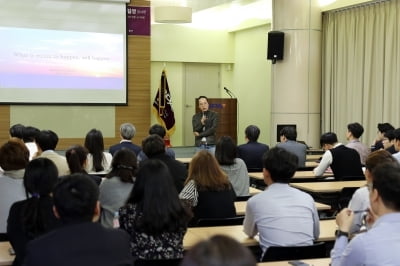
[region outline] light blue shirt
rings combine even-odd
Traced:
[[[397,212],[384,215],[379,218],[368,232],[359,234],[348,243],[348,238],[344,236],[339,237],[336,241],[333,249],[331,252],[332,266],[355,266],[359,265],[372,266],[379,266],[383,265],[388,266],[396,266],[400,265],[400,213]]]
[[[369,192],[367,186],[363,186],[355,191],[349,203],[348,208],[354,211],[367,210],[370,206],[369,196]],[[358,212],[354,214],[354,217],[352,225],[350,231],[351,234],[358,232],[362,226],[363,222],[363,218],[366,213],[367,212]]]
[[[269,246],[301,246],[313,244],[313,241],[319,237],[319,219],[313,198],[308,194],[301,191],[286,184],[278,183],[272,183],[265,191],[254,196],[248,200],[244,222],[244,231],[248,236],[252,237],[259,233],[260,245],[264,253]]]

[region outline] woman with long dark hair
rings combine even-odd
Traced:
[[[249,177],[246,165],[243,160],[237,157],[237,147],[232,138],[228,136],[221,136],[216,145],[215,156],[223,171],[227,174],[230,181],[234,189],[237,196],[249,196],[249,188],[250,186]]]
[[[97,173],[99,172],[104,173],[108,173],[110,169],[112,159],[112,155],[108,152],[104,152],[104,141],[103,136],[101,131],[96,129],[92,129],[86,134],[84,146],[88,150],[87,163],[85,168],[88,173]]]
[[[112,162],[112,170],[108,174],[100,186],[100,192],[99,199],[102,210],[100,220],[103,225],[107,227],[114,227],[113,221],[115,214],[126,202],[131,192],[135,182],[135,177],[138,166],[137,165],[137,159],[135,153],[129,149],[121,149],[115,153]]]
[[[88,150],[84,147],[80,145],[76,145],[72,146],[66,150],[66,158],[69,169],[71,174],[77,173],[81,173],[87,175],[93,179],[96,183],[96,184],[100,185],[101,181],[101,177],[91,174],[89,175],[85,169],[86,163],[87,165],[87,160]]]
[[[12,205],[8,216],[7,233],[9,239],[12,246],[15,251],[16,255],[13,265],[21,265],[25,257],[25,249],[28,242],[33,239],[41,235],[50,231],[59,225],[59,220],[53,215],[53,201],[51,196],[51,192],[58,178],[58,172],[54,163],[50,160],[46,158],[38,158],[33,160],[27,165],[24,176],[23,183],[26,191],[27,199],[22,201],[17,202]]]
[[[135,185],[129,198],[126,205],[121,208],[119,217],[120,227],[131,235],[131,248],[132,254],[135,258],[144,260],[167,259],[175,259],[183,257],[183,238],[186,231],[188,222],[191,217],[191,213],[180,200],[172,178],[167,166],[159,160],[155,159],[148,159],[142,163],[136,177]]]

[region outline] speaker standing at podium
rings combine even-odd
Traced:
[[[201,112],[196,113],[192,118],[193,131],[195,138],[195,146],[199,149],[206,149],[213,153],[215,152],[216,134],[218,123],[218,113],[208,110],[209,108],[208,100],[206,96],[198,96],[198,106]]]

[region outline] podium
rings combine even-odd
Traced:
[[[217,141],[222,136],[230,136],[234,141],[237,145],[237,98],[208,98],[209,110],[213,111],[218,113],[219,117],[219,121],[217,131]],[[195,106],[199,105],[196,98],[195,100]]]

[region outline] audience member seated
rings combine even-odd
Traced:
[[[104,152],[104,141],[103,136],[101,131],[96,129],[92,129],[86,134],[84,146],[89,151],[85,168],[88,173],[93,173],[104,174],[109,172],[111,167],[112,155],[108,152]]]
[[[166,135],[166,131],[164,127],[158,124],[155,124],[151,126],[149,130],[149,135],[155,134],[158,135],[164,140],[164,139]],[[174,150],[169,148],[170,147],[165,147],[165,154],[172,158],[173,159],[175,159],[175,154]],[[141,151],[138,156],[138,160],[139,162],[147,159],[148,158],[146,154],[142,151]]]
[[[23,140],[24,133],[25,127],[24,125],[20,124],[14,124],[14,125],[10,127],[9,132],[10,138],[17,138],[21,140]]]
[[[336,134],[332,132],[327,132],[322,135],[320,139],[320,143],[322,147],[325,151],[319,164],[314,170],[314,174],[317,176],[322,176],[325,171],[330,167],[333,173],[334,177],[338,180],[342,180],[348,178],[363,178],[363,172],[359,154],[356,150],[349,148],[338,142]]]
[[[122,123],[120,127],[120,134],[121,140],[119,144],[114,145],[109,148],[109,152],[114,156],[115,153],[119,150],[123,148],[129,149],[133,151],[137,157],[141,150],[140,146],[137,145],[131,142],[136,133],[136,129],[133,124],[129,123]]]
[[[338,227],[336,234],[337,237],[333,248],[331,252],[331,266],[346,265],[399,265],[400,259],[400,233],[399,229],[400,225],[400,169],[399,164],[380,164],[371,173],[371,181],[368,185],[370,202],[370,208],[367,220],[369,224],[373,224],[371,228],[367,232],[357,235],[349,242],[348,234],[354,217],[354,212],[349,209],[344,209],[337,215],[336,220]]]
[[[249,237],[253,237],[259,233],[260,245],[263,253],[271,246],[299,246],[312,245],[314,240],[319,237],[319,217],[313,198],[308,194],[290,186],[289,184],[298,166],[298,157],[282,148],[274,147],[263,155],[263,170],[264,182],[268,186],[266,190],[250,198],[247,203],[244,222],[243,225],[244,231]]]
[[[212,154],[205,150],[201,150],[194,155],[189,166],[189,174],[184,187],[179,196],[188,206],[192,207],[194,213],[194,217],[190,224],[195,225],[200,218],[226,218],[236,216],[236,210],[234,204],[236,197],[236,195],[230,182],[226,174],[223,172],[213,154]]]
[[[59,176],[69,175],[69,168],[65,157],[54,151],[58,143],[58,137],[56,133],[50,130],[42,130],[37,134],[36,139],[36,143],[38,148],[37,155],[38,158],[47,158],[53,161],[57,168]]]
[[[397,152],[394,145],[395,140],[394,131],[395,130],[390,130],[386,132],[385,131],[382,141],[383,146],[385,150],[392,154],[396,153]]]
[[[295,128],[290,126],[286,126],[281,129],[280,134],[280,142],[276,146],[284,149],[294,154],[298,157],[298,167],[300,168],[304,168],[306,160],[307,146],[304,144],[296,141],[297,137],[297,132]]]
[[[249,172],[262,172],[262,157],[265,152],[269,150],[269,146],[265,144],[258,142],[258,139],[260,134],[260,130],[257,126],[253,125],[249,125],[245,130],[245,138],[247,143],[238,146],[238,158],[241,158],[245,163]]]
[[[0,147],[0,167],[3,169],[4,173],[0,175],[0,240],[5,240],[6,227],[6,223],[10,208],[13,203],[17,201],[24,200],[26,197],[25,191],[23,185],[23,178],[26,167],[29,161],[29,151],[21,139],[13,137]]]
[[[15,252],[16,256],[13,263],[13,266],[22,265],[25,258],[25,250],[28,242],[56,228],[60,223],[53,213],[53,201],[51,195],[52,190],[58,178],[58,172],[56,167],[52,161],[46,158],[38,158],[33,160],[27,165],[24,177],[24,185],[27,197],[26,200],[16,202],[11,206],[7,223],[7,236]]]
[[[370,207],[368,186],[363,186],[355,191],[349,203],[348,208],[353,211],[355,211],[352,225],[350,229],[351,234],[358,232],[363,225],[363,219],[369,208]],[[365,175],[368,184],[372,182],[371,173],[378,165],[386,163],[397,163],[397,160],[388,152],[384,150],[380,150],[370,153],[366,160]]]
[[[56,217],[60,219],[62,226],[40,237],[29,242],[27,246],[25,266],[47,265],[68,266],[86,266],[90,265],[103,266],[115,266],[132,265],[133,258],[130,253],[129,246],[129,235],[122,230],[104,228],[101,224],[96,222],[100,214],[100,206],[98,200],[99,192],[98,187],[95,182],[85,175],[79,174],[74,174],[60,179],[53,191],[54,205],[54,212]]]
[[[183,238],[186,232],[188,222],[191,217],[191,212],[179,199],[178,194],[174,186],[172,178],[166,165],[158,159],[147,159],[140,167],[136,177],[135,185],[129,198],[126,205],[119,209],[120,214],[119,218],[120,228],[128,232],[131,237],[131,250],[132,254],[135,259],[153,260],[164,259],[175,259],[183,257]]]
[[[394,138],[394,146],[396,151],[397,152],[393,154],[393,156],[399,163],[400,161],[400,128],[393,130]]]
[[[215,235],[209,239],[201,241],[188,251],[183,260],[181,266],[257,266],[256,260],[248,248],[242,245],[234,239],[223,235]]]
[[[126,202],[130,195],[134,185],[137,168],[137,159],[135,153],[128,149],[122,149],[115,154],[112,161],[111,172],[107,174],[100,186],[100,196],[99,198],[101,206],[101,216],[100,221],[105,227],[112,228],[113,226],[113,219],[116,213]]]
[[[351,123],[347,125],[347,129],[346,138],[349,141],[346,147],[354,149],[359,153],[361,164],[364,165],[367,157],[370,152],[370,150],[366,145],[362,143],[359,139],[362,135],[364,131],[364,129],[361,124],[357,123]]]
[[[384,135],[384,133],[390,130],[394,130],[395,128],[389,123],[378,123],[377,127],[378,129],[377,135],[375,140],[371,147],[371,151],[379,150],[384,148],[382,142]]]
[[[154,134],[145,138],[142,142],[143,153],[144,152],[148,158],[154,159],[158,159],[166,164],[174,180],[174,183],[178,193],[182,190],[185,180],[187,177],[187,167],[183,163],[176,160],[172,158],[166,154],[165,144],[164,141],[159,135]]]
[[[37,134],[39,134],[40,130],[36,128],[31,126],[27,126],[24,130],[23,140],[25,144],[30,152],[30,155],[29,160],[31,160],[37,156],[37,152],[38,150],[35,139],[36,139]]]
[[[227,136],[222,136],[218,141],[216,145],[215,157],[220,165],[222,170],[227,174],[230,181],[237,196],[249,196],[249,188],[250,186],[249,177],[246,165],[243,160],[237,157],[237,148],[231,137]]]
[[[95,181],[97,185],[100,185],[101,181],[101,177],[94,175],[90,175],[86,172],[85,167],[87,160],[87,156],[88,152],[87,149],[80,145],[74,145],[66,150],[66,158],[69,169],[71,174],[77,173],[81,173],[82,174],[87,175]]]

